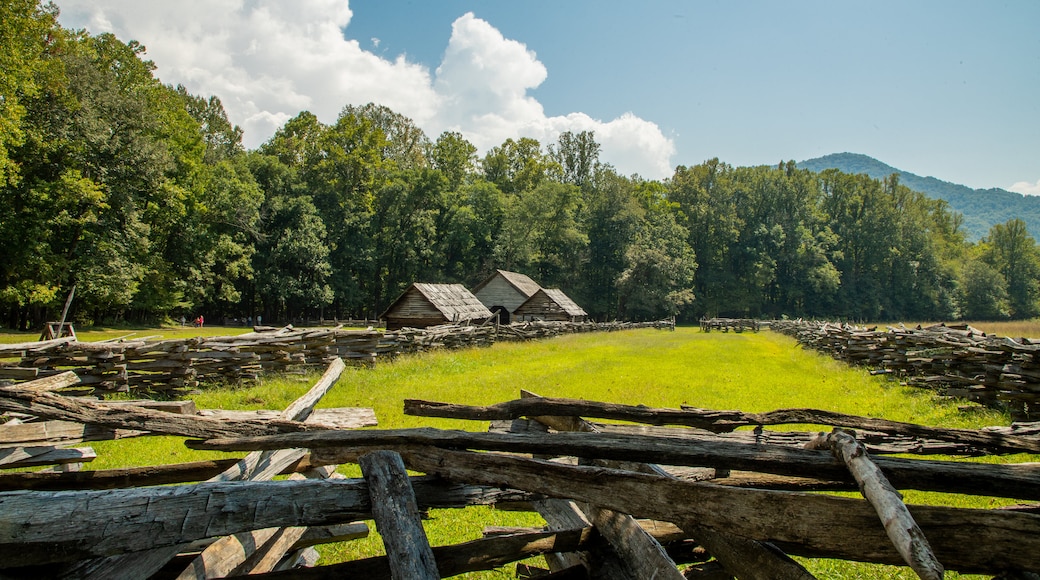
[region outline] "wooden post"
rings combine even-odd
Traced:
[[[359,463],[368,487],[373,515],[377,530],[383,538],[389,560],[393,578],[401,580],[419,580],[440,578],[433,552],[423,529],[414,493],[411,487],[403,460],[395,451],[377,451],[360,457]]]
[[[829,434],[820,436],[807,445],[813,448],[828,447],[835,456],[846,464],[859,485],[862,494],[874,508],[884,525],[886,532],[900,554],[911,568],[924,580],[942,580],[945,570],[933,552],[923,532],[907,509],[900,494],[890,483],[878,467],[872,462],[863,446],[849,433],[840,429],[836,429]]]

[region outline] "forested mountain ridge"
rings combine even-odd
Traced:
[[[893,174],[898,174],[901,184],[933,198],[945,200],[953,211],[961,213],[964,219],[963,227],[970,240],[977,240],[986,235],[992,226],[1017,218],[1024,221],[1029,232],[1035,235],[1040,231],[1040,197],[1028,196],[998,188],[976,189],[930,177],[923,177],[907,171],[895,168],[867,155],[846,152],[833,154],[799,162],[797,167],[817,172],[827,169],[837,169],[845,173],[865,174],[875,179],[883,179]]]

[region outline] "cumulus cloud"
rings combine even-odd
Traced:
[[[158,3],[129,0],[60,0],[62,23],[70,28],[86,27],[91,33],[111,32],[124,40],[137,39],[148,47],[148,57],[156,63],[158,76],[166,83],[183,84],[194,94],[219,96],[233,122],[243,127],[246,147],[255,147],[269,138],[283,122],[307,109],[324,122],[333,122],[344,105],[376,102],[412,118],[433,139],[445,130],[459,130],[483,152],[509,138],[533,137],[547,146],[563,131],[594,131],[602,149],[602,158],[624,174],[637,173],[652,179],[669,176],[675,145],[655,124],[628,113],[606,122],[579,112],[548,118],[542,105],[528,93],[543,83],[550,72],[523,43],[505,37],[489,23],[468,12],[454,21],[442,62],[434,72],[401,56],[391,61],[363,49],[356,40],[349,39],[349,22],[353,14],[344,0],[260,0],[242,1],[186,0]]]
[[[1009,187],[1009,191],[1017,192],[1026,195],[1040,195],[1040,179],[1035,183],[1031,183],[1023,181],[1021,182],[1017,182],[1013,185]]]

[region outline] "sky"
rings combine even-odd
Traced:
[[[594,131],[603,160],[623,174],[655,179],[670,177],[677,165],[691,166],[715,157],[734,166],[773,164],[842,152],[863,153],[903,170],[977,188],[997,187],[1040,196],[1040,3],[1035,0],[796,1],[590,0],[178,0],[57,0],[64,26],[141,41],[164,84],[182,84],[195,95],[220,97],[232,122],[243,127],[245,147],[256,148],[286,121],[306,109],[331,124],[347,104],[380,103],[412,119],[433,140],[444,131],[459,131],[483,153],[510,138],[531,137],[548,146],[564,131]]]

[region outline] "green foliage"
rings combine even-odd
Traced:
[[[1026,218],[999,223],[978,243],[969,243],[957,202],[930,199],[917,191],[917,176],[889,172],[871,176],[828,169],[816,174],[787,161],[773,167],[732,167],[716,159],[677,168],[670,180],[650,181],[622,176],[599,160],[600,148],[592,132],[564,132],[545,148],[532,138],[508,139],[478,159],[476,147],[457,132],[444,132],[433,143],[412,120],[380,104],[348,105],[331,125],[305,111],[290,119],[258,150],[247,153],[218,96],[199,96],[159,82],[142,44],[61,29],[52,7],[19,0],[0,7],[3,71],[0,87],[0,234],[8,243],[0,257],[0,312],[5,326],[27,330],[54,316],[71,286],[78,286],[73,317],[90,321],[160,320],[205,312],[211,319],[263,315],[270,322],[316,317],[375,317],[411,282],[457,282],[472,286],[498,268],[524,272],[546,287],[560,287],[597,319],[675,315],[688,321],[704,315],[836,317],[861,320],[948,319],[963,315],[1026,318],[1040,313],[1040,260]],[[845,155],[829,160],[869,174],[888,168],[869,158]]]

